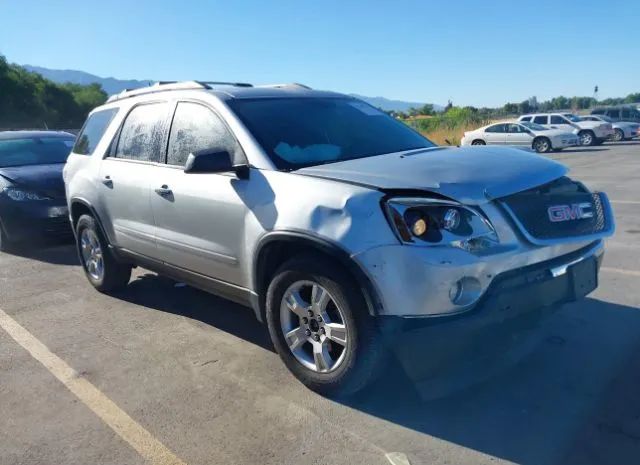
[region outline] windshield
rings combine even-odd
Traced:
[[[565,118],[573,122],[580,122],[581,120],[580,118],[575,115],[571,114],[564,114]]]
[[[536,131],[544,131],[548,129],[538,124],[524,121],[521,121],[520,124],[528,128],[529,129]]]
[[[73,145],[75,140],[73,137],[32,137],[28,138],[21,138],[0,140],[0,167],[6,167],[47,164],[65,163]]]
[[[433,143],[410,128],[379,110],[361,101],[347,98],[276,98],[272,99],[240,99],[229,102],[230,106],[244,123],[270,157],[278,169],[296,169],[304,167],[415,149],[435,147]]]

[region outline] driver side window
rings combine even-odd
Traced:
[[[189,154],[200,150],[227,151],[232,157],[236,151],[237,145],[235,139],[223,122],[213,111],[201,104],[190,102],[178,102],[170,131],[167,158],[167,165],[184,166]]]
[[[552,115],[551,117],[550,124],[569,124],[569,122],[560,116],[556,115]]]

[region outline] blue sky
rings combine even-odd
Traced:
[[[0,51],[9,61],[62,69],[76,69],[107,77],[168,80],[175,79],[234,80],[262,83],[298,81],[317,88],[407,100],[446,103],[449,98],[457,105],[494,106],[536,95],[540,100],[559,95],[591,95],[595,84],[599,85],[601,98],[640,92],[640,0],[477,1],[463,0],[433,1],[237,1],[101,0],[64,1],[0,0]]]

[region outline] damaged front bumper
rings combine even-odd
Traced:
[[[507,247],[503,250],[495,250],[490,254],[478,256],[453,247],[432,248],[409,247],[402,245],[391,245],[374,248],[352,257],[368,275],[377,292],[379,301],[379,316],[425,317],[440,317],[467,313],[479,305],[491,287],[504,275],[517,275],[524,272],[530,265],[546,269],[552,278],[551,264],[569,262],[577,256],[582,260],[602,256],[604,249],[602,239],[590,243],[564,244],[543,247],[511,248]]]

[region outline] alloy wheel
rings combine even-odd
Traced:
[[[591,133],[589,132],[583,132],[580,136],[580,144],[586,146],[591,145],[593,141],[593,137]]]
[[[84,266],[87,272],[94,280],[99,281],[104,277],[104,260],[99,240],[95,232],[88,228],[82,230],[80,238],[80,247]]]
[[[297,281],[290,285],[285,292],[281,301],[280,312],[281,329],[287,346],[298,362],[314,372],[325,373],[333,371],[338,368],[345,358],[349,342],[346,320],[342,311],[330,293],[318,283],[311,281]]]

